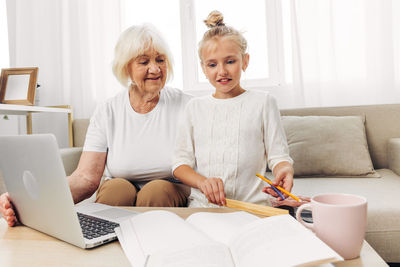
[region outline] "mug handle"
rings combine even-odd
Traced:
[[[310,230],[314,231],[314,224],[312,223],[308,223],[303,220],[301,216],[301,212],[305,209],[308,209],[312,211],[312,207],[311,204],[307,203],[308,204],[304,204],[299,207],[298,208],[296,212],[296,218],[301,224],[307,228],[312,229]]]

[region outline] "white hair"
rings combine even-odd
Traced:
[[[164,40],[160,32],[151,24],[146,23],[138,26],[132,26],[125,30],[120,36],[115,48],[113,64],[112,69],[114,74],[120,83],[126,87],[128,87],[131,81],[128,69],[128,66],[131,60],[142,54],[146,51],[152,48],[162,55],[165,55],[167,63],[167,80],[168,82],[173,75],[173,61],[170,50],[167,44]]]

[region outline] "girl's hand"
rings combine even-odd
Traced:
[[[275,167],[273,171],[275,177],[276,178],[272,181],[275,186],[279,186],[283,188],[287,191],[290,192],[293,186],[293,180],[294,170],[292,166],[289,162],[286,161],[278,163]],[[278,200],[282,200],[278,195],[271,187],[268,186],[263,188],[263,192],[271,195],[274,197],[278,198]],[[285,195],[284,193],[285,198],[287,197],[286,193]]]
[[[0,196],[0,212],[8,224],[9,226],[13,226],[17,223],[17,219],[15,215],[14,209],[11,203],[8,193],[5,193]]]
[[[198,187],[200,191],[204,194],[211,203],[216,204],[220,206],[226,205],[225,197],[224,186],[222,179],[218,178],[210,177],[212,178],[207,178],[199,182],[197,187]]]

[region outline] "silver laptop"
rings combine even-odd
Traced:
[[[137,214],[137,212],[130,211],[101,204],[92,203],[74,206],[68,183],[55,136],[50,134],[36,135],[0,136],[0,169],[20,222],[25,225],[64,241],[82,248],[91,248],[117,239],[114,229],[121,221]]]

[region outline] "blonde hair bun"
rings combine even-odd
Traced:
[[[211,28],[219,26],[225,26],[225,24],[223,21],[224,19],[222,13],[216,10],[213,10],[208,16],[206,20],[204,20],[204,22],[208,28]]]

